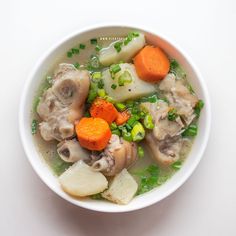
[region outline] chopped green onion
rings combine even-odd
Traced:
[[[70,51],[67,52],[67,57],[70,58],[73,56],[73,53]]]
[[[121,70],[121,68],[119,64],[113,64],[115,65],[111,65],[110,68],[110,72],[115,74]]]
[[[79,49],[77,48],[72,48],[71,51],[73,54],[79,54]]]
[[[48,84],[51,85],[52,85],[53,81],[52,76],[47,76],[46,79]]]
[[[122,132],[122,135],[123,139],[129,142],[132,142],[133,140],[132,136],[130,132]]]
[[[99,52],[102,48],[101,46],[97,45],[96,44],[95,50]]]
[[[144,149],[140,146],[138,146],[138,156],[139,158],[143,158],[144,156]]]
[[[100,79],[98,82],[98,87],[99,89],[103,89],[104,87],[104,83],[103,79]]]
[[[90,85],[90,87],[88,96],[87,101],[88,103],[92,103],[95,98],[96,98],[98,94],[97,93],[98,88],[97,83],[93,82],[91,82]]]
[[[189,84],[188,83],[187,87],[190,93],[193,94],[194,94],[194,91],[191,85]]]
[[[151,95],[146,97],[144,97],[139,100],[141,102],[145,102],[156,103],[158,100],[158,98],[156,94]]]
[[[152,117],[149,113],[147,113],[144,119],[144,126],[148,129],[153,129],[154,127],[154,125]]]
[[[112,134],[117,134],[115,135],[121,136],[121,133],[119,129],[114,129],[116,130],[112,130]]]
[[[117,87],[117,85],[116,84],[112,84],[111,87],[114,91]]]
[[[90,42],[92,45],[96,45],[97,43],[97,39],[96,38],[92,38],[91,40],[90,38]]]
[[[92,78],[95,79],[101,79],[102,77],[102,73],[100,72],[95,72],[92,74]]]
[[[104,97],[106,96],[106,93],[104,89],[98,89],[97,94],[98,92],[98,96],[103,98]]]
[[[98,194],[91,195],[90,198],[94,200],[100,200],[104,199],[101,194],[102,193],[96,193]]]
[[[112,122],[110,125],[110,129],[113,130],[114,130],[118,128],[116,124],[117,123]]]
[[[126,123],[125,126],[128,131],[131,131],[132,130],[132,126],[130,126],[130,125]]]
[[[118,53],[121,51],[121,47],[123,43],[124,42],[119,42],[121,41],[117,42],[114,44],[114,47]]]
[[[133,37],[138,37],[139,35],[139,33],[137,32],[132,32]]]
[[[119,111],[124,111],[126,108],[125,104],[121,103],[116,103],[115,106]]]
[[[89,111],[85,112],[84,116],[87,117],[91,117],[90,113],[88,112]]]
[[[132,82],[132,78],[131,74],[127,71],[125,71],[119,76],[118,81],[119,86],[124,86],[125,83],[131,83]]]
[[[145,136],[145,131],[141,123],[139,122],[137,122],[134,126],[131,132],[132,137],[133,141],[141,141]]]
[[[197,125],[189,125],[182,134],[183,137],[193,137],[197,135],[198,129]]]
[[[109,102],[114,104],[115,102],[113,98],[107,95],[104,97],[105,100]]]
[[[201,111],[204,106],[204,104],[203,100],[199,100],[194,109],[195,113],[197,116],[197,117],[201,117],[200,116]]]
[[[177,112],[175,108],[171,109],[168,113],[168,120],[172,121],[176,120],[176,119],[178,116]]]
[[[171,165],[172,168],[176,170],[179,170],[181,168],[182,164],[183,163],[179,160],[180,161],[177,161],[172,164]]]
[[[76,69],[77,67],[77,70],[80,66],[81,65],[77,62],[73,64]]]
[[[31,132],[33,135],[36,134],[38,126],[38,121],[35,119],[34,118],[31,124]]]
[[[136,116],[131,116],[127,122],[127,124],[129,124],[132,128],[133,126],[137,120],[138,120]]]
[[[126,45],[130,42],[132,41],[132,34],[129,33],[125,39],[124,41],[124,45]]]
[[[84,44],[80,44],[79,47],[81,49],[85,49],[86,45]]]

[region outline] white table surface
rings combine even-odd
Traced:
[[[1,0],[0,5],[0,63],[1,67],[0,80],[0,124],[1,138],[0,145],[1,149],[0,180],[0,236],[17,235],[51,236],[72,235],[110,235],[114,236],[125,235],[150,235],[167,236],[172,235],[181,236],[190,235],[195,236],[203,235],[226,236],[236,235],[236,144],[235,139],[236,125],[236,27],[236,2],[232,0],[217,1],[219,0],[197,1],[184,0],[174,1],[122,1],[89,1],[69,0],[65,1]],[[18,108],[22,89],[27,76],[32,67],[45,50],[66,35],[79,28],[96,23],[116,21],[127,23],[144,24],[171,37],[188,52],[199,68],[205,78],[211,96],[213,117],[211,134],[208,146],[200,164],[188,181],[178,190],[166,199],[155,205],[135,212],[119,214],[107,214],[89,211],[69,204],[52,192],[36,175],[27,160],[21,145],[18,130]]]

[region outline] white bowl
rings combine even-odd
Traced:
[[[49,188],[66,200],[78,206],[89,209],[102,212],[125,212],[140,209],[156,203],[165,198],[179,188],[191,175],[197,166],[201,158],[206,147],[210,131],[211,115],[211,111],[209,97],[207,89],[204,80],[189,56],[184,53],[182,49],[170,40],[157,32],[134,26],[112,25],[100,25],[80,30],[70,35],[51,48],[38,62],[32,71],[25,85],[21,101],[19,115],[19,123],[20,133],[24,149],[29,161],[36,172]],[[55,62],[55,60],[64,55],[66,51],[72,47],[77,43],[101,36],[123,36],[132,30],[142,31],[146,36],[147,41],[151,44],[160,46],[168,55],[176,59],[183,67],[187,73],[189,80],[199,97],[204,100],[205,106],[201,114],[199,122],[199,132],[194,142],[192,149],[183,166],[171,179],[161,186],[147,193],[136,197],[127,205],[118,205],[108,202],[88,199],[82,200],[75,199],[64,192],[59,185],[57,177],[53,175],[51,171],[37,151],[32,137],[30,123],[31,125],[30,115],[30,111],[32,107],[32,103],[35,92],[47,71]]]

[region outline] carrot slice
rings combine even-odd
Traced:
[[[170,63],[166,55],[165,54],[159,47],[145,46],[135,57],[134,59],[134,63],[137,73],[140,78],[140,79],[144,80],[148,82],[157,82],[165,77],[169,71],[170,67]]]
[[[90,113],[92,117],[94,117],[101,118],[105,120],[110,124],[115,120],[118,114],[118,112],[116,108],[115,108],[113,104],[103,99],[99,98],[97,98],[93,103],[90,109]]]
[[[85,117],[75,124],[75,128],[78,139],[81,146],[87,149],[92,150],[100,151],[106,147],[112,135],[108,124],[106,121],[100,118],[91,118],[93,117],[87,118]]]
[[[119,112],[117,117],[115,121],[117,125],[121,125],[127,122],[130,117],[130,113],[126,110],[122,112]]]

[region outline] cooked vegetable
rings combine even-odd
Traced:
[[[154,188],[158,186],[158,182],[160,171],[158,166],[154,165],[151,165],[142,171],[134,173],[139,179],[139,186],[138,190],[137,195],[147,192]]]
[[[131,129],[131,133],[133,141],[141,141],[145,136],[145,131],[141,123],[139,122],[137,122],[134,126],[132,130]]]
[[[130,117],[130,113],[126,110],[122,112],[118,112],[118,114],[115,121],[117,125],[122,125],[128,121]]]
[[[108,66],[112,64],[119,63],[120,61],[129,62],[142,47],[144,46],[145,42],[145,38],[143,34],[139,33],[138,36],[134,37],[128,42],[126,39],[126,44],[122,41],[115,42],[110,44],[109,47],[102,49],[99,53],[99,60],[102,65],[107,66]]]
[[[109,187],[106,191],[102,193],[102,197],[116,203],[121,204],[128,204],[132,199],[137,191],[138,187],[138,185],[134,179],[125,168],[119,174],[117,174],[111,182]]]
[[[101,118],[105,120],[110,124],[116,119],[118,115],[118,111],[116,109],[113,104],[103,99],[99,98],[97,98],[93,103],[91,107],[90,108],[90,113],[92,117],[94,117]]]
[[[38,121],[35,119],[32,120],[31,128],[31,132],[33,135],[36,134],[38,126]]]
[[[144,149],[140,146],[138,146],[138,156],[139,158],[143,158],[144,156]]]
[[[197,117],[201,117],[200,116],[201,111],[204,106],[204,102],[201,100],[199,100],[196,105],[194,109],[195,113],[197,116]]]
[[[82,161],[79,161],[75,163],[68,169],[59,177],[59,181],[64,191],[74,196],[83,197],[91,195],[97,194],[104,191],[108,186],[108,182],[103,174],[94,171],[87,165]]]
[[[126,105],[122,103],[116,103],[115,106],[118,110],[119,111],[124,111],[126,109]]]
[[[150,82],[157,82],[164,78],[167,74],[169,71],[170,67],[170,63],[166,55],[165,54],[159,47],[145,46],[135,57],[134,59],[134,63],[137,73],[140,78],[141,79]]]
[[[84,44],[80,44],[79,47],[81,49],[85,49],[86,45]]]
[[[183,137],[193,137],[197,135],[198,129],[197,125],[189,125],[182,134]]]
[[[144,126],[148,129],[153,129],[154,127],[154,125],[152,117],[148,112],[145,116],[144,121]]]
[[[113,131],[112,129],[112,134],[114,134],[120,136],[121,136],[121,133],[119,129],[114,129]]]
[[[123,139],[129,142],[136,141],[134,140],[133,139],[133,138],[130,132],[124,130],[123,129],[122,134]]]
[[[179,64],[175,59],[171,59],[170,64],[170,72],[174,74],[179,78],[184,78],[186,77],[186,73],[185,72]],[[189,89],[192,94],[193,90],[191,86],[190,85]]]
[[[138,78],[134,65],[126,63],[122,63],[124,64],[119,64],[120,71],[115,70],[116,72],[117,73],[112,72],[112,74],[109,69],[105,70],[103,73],[104,87],[108,95],[113,98],[116,102],[120,102],[131,99],[136,99],[134,98],[145,96],[156,91],[156,90],[155,86],[142,80]],[[117,86],[115,90],[111,88],[112,84],[121,85],[123,86]]]
[[[97,39],[96,38],[92,38],[91,40],[90,38],[90,42],[92,45],[96,45],[97,43]]]
[[[73,64],[76,69],[77,67],[77,70],[80,66],[81,65],[77,62]]]
[[[104,120],[100,118],[92,118],[94,117],[86,118],[87,117],[83,118],[77,123],[76,124],[75,128],[78,139],[81,146],[90,150],[95,150],[99,151],[105,148],[108,143],[111,136],[111,132],[108,123]]]
[[[181,168],[182,164],[182,163],[179,159],[179,161],[174,162],[171,166],[173,169],[178,170]]]
[[[168,120],[173,121],[178,117],[178,116],[177,112],[175,108],[173,108],[169,110],[168,115]]]

